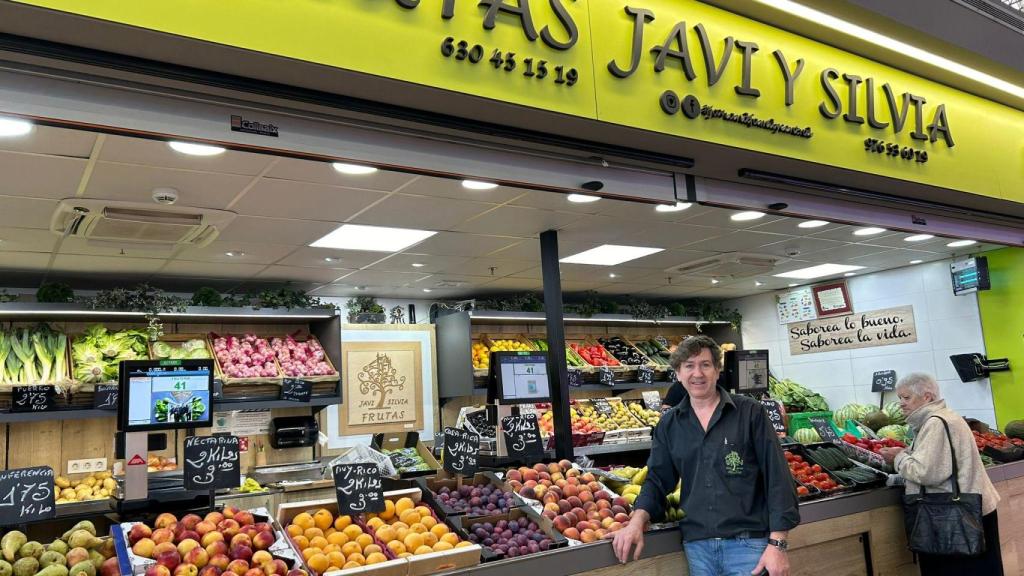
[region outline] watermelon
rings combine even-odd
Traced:
[[[898,401],[886,403],[883,409],[892,424],[905,424],[905,417]]]
[[[891,424],[893,425],[888,425],[881,428],[877,431],[877,435],[881,438],[888,438],[900,441],[906,443],[908,431],[908,427],[904,425],[899,425]]]
[[[1008,437],[1020,439],[1024,439],[1024,421],[1020,420],[1016,420],[1008,423],[1004,428],[1004,432]]]
[[[856,416],[854,419],[861,422],[872,412],[878,410],[872,405],[857,405],[856,412]]]
[[[872,430],[876,432],[882,428],[889,425],[890,423],[888,416],[882,411],[875,409],[863,417],[860,421]]]
[[[811,428],[801,428],[794,433],[794,437],[800,444],[809,444],[821,442],[821,437],[815,429]]]
[[[858,404],[848,404],[833,413],[833,419],[839,428],[844,428],[848,420],[856,420],[859,406]]]

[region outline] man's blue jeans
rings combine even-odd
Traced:
[[[767,546],[767,538],[745,538],[717,539],[708,539],[684,543],[684,549],[688,563],[690,576],[749,576],[758,563]]]

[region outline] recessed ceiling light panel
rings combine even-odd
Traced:
[[[438,233],[434,231],[349,224],[345,224],[309,245],[312,247],[345,250],[355,250],[379,252],[397,252],[422,241]]]
[[[601,197],[597,196],[582,194],[569,194],[567,197],[567,201],[575,203],[590,203],[595,202],[601,200]]]
[[[856,236],[870,236],[879,234],[888,231],[884,228],[876,227],[866,227],[855,230],[853,233]]]
[[[752,211],[745,211],[732,214],[730,217],[731,220],[739,222],[756,220],[761,218],[766,215],[762,212]]]
[[[559,262],[570,264],[581,264],[611,266],[644,257],[665,250],[660,248],[613,245],[606,244],[562,259]]]
[[[673,205],[657,205],[655,208],[656,212],[668,213],[669,212],[676,212],[688,209],[693,205],[687,202],[677,202]]]
[[[832,264],[824,264],[773,275],[776,277],[800,279],[804,280],[824,277],[846,272],[863,269],[863,266]]]
[[[462,186],[467,189],[472,190],[489,190],[497,188],[498,184],[494,183],[467,179],[462,181]]]
[[[821,220],[808,220],[810,221],[805,221],[798,224],[798,227],[806,229],[817,228],[828,225],[829,222]]]
[[[907,236],[903,241],[910,242],[919,242],[929,240],[934,238],[934,235],[926,234],[917,234],[915,235]]]
[[[350,175],[365,175],[374,173],[378,171],[378,168],[371,166],[337,162],[331,164],[335,170],[340,173]]]
[[[913,265],[919,264],[923,262],[923,260],[917,259],[913,260],[912,259],[909,263]]]
[[[183,154],[197,156],[215,156],[223,153],[227,150],[223,147],[186,142],[174,141],[168,142],[169,147],[178,152]]]
[[[0,137],[14,137],[26,135],[33,130],[33,124],[25,120],[13,118],[0,118]]]
[[[978,242],[974,240],[957,240],[947,244],[947,247],[956,248],[969,246],[973,245]]]

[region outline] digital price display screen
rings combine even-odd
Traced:
[[[543,352],[495,352],[492,361],[492,367],[494,374],[490,400],[508,404],[550,401],[550,387],[547,369],[547,355]]]
[[[990,285],[987,261],[987,257],[975,257],[951,263],[951,273],[954,296],[989,289]]]
[[[120,372],[121,402],[121,422],[124,431],[129,432],[148,430],[185,429],[212,426],[213,360],[165,360],[161,361],[129,361],[121,363]]]
[[[768,350],[738,350],[726,352],[725,363],[725,371],[728,389],[744,393],[751,393],[763,391],[768,388],[769,365]]]

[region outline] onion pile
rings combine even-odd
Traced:
[[[222,370],[227,377],[236,378],[275,377],[279,376],[274,359],[274,353],[268,341],[253,334],[247,334],[240,338],[234,336],[216,337],[213,341],[215,353]]]
[[[275,338],[271,341],[271,347],[275,353],[284,373],[288,377],[320,376],[335,375],[335,370],[326,362],[324,350],[315,338],[304,342],[297,341],[288,335],[285,339]]]

